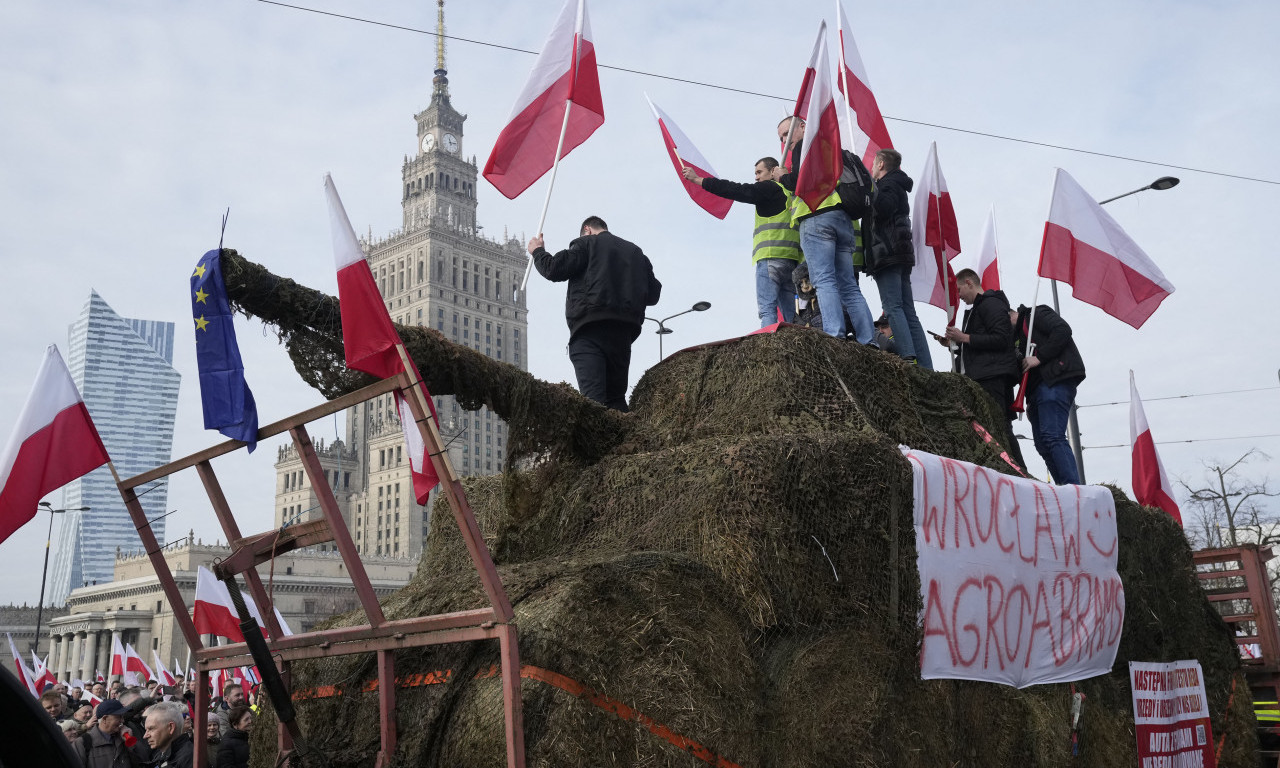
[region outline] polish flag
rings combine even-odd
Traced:
[[[932,142],[928,153],[924,169],[919,178],[913,208],[912,225],[916,262],[911,272],[911,288],[917,300],[947,310],[949,325],[954,323],[958,303],[957,288],[950,261],[961,252],[956,218],[948,188],[938,162],[936,142]]]
[[[994,209],[994,204],[990,210],[989,217],[984,227],[975,270],[979,275],[984,290],[1000,289],[998,261],[998,249]]]
[[[1107,212],[1067,173],[1059,168],[1056,172],[1049,218],[1045,225],[1038,275],[1073,285],[1073,296],[1100,309],[1135,328],[1140,328],[1146,320],[1175,289],[1154,263]]]
[[[135,675],[136,684],[140,685],[149,680],[155,679],[152,671],[145,663],[137,652],[130,644],[125,643],[125,672]]]
[[[97,696],[90,691],[86,691],[81,701],[89,703],[91,707],[95,710],[99,704],[104,700]]]
[[[840,54],[840,77],[837,85],[856,117],[856,126],[854,138],[855,146],[866,145],[862,157],[867,169],[871,168],[875,155],[879,150],[892,147],[886,124],[871,89],[864,65],[851,32],[851,27],[840,0],[836,0],[839,26]]]
[[[1173,497],[1172,488],[1159,457],[1136,385],[1132,369],[1130,373],[1131,395],[1130,425],[1132,452],[1132,483],[1135,499],[1144,506],[1161,508],[1182,525],[1180,511]]]
[[[158,651],[153,649],[153,658],[154,668],[156,675],[156,680],[163,685],[170,686],[176,685],[176,678],[164,665],[158,654]]]
[[[826,24],[824,20],[821,24],[812,52],[810,61],[805,70],[795,105],[791,115],[804,117],[808,113],[817,72],[818,62],[826,60],[820,56],[826,34]],[[784,147],[783,154],[787,154]]]
[[[670,117],[645,95],[657,121],[668,153],[675,167],[677,176],[690,197],[698,206],[719,219],[725,219],[734,201],[709,193],[698,185],[684,178],[682,172],[685,167],[693,168],[701,177],[714,177],[718,176],[709,163]]]
[[[34,683],[37,691],[43,692],[46,685],[53,685],[59,682],[55,674],[48,670],[46,664],[32,651],[31,656],[33,663],[32,667]]]
[[[95,683],[106,683],[106,677],[99,671],[95,671]]]
[[[405,369],[398,350],[401,340],[393,325],[332,179],[326,173],[325,188],[328,202],[338,284],[346,363],[347,367],[383,378],[399,375]],[[438,475],[427,455],[424,443],[407,400],[398,389],[395,396],[399,418],[407,445],[416,500],[424,505],[431,491],[438,484]],[[420,386],[432,418],[437,419],[434,403],[415,364],[411,373],[414,380]]]
[[[113,677],[120,676],[122,678],[126,670],[125,661],[125,651],[121,643],[118,633],[113,633],[112,640],[112,648],[111,665],[108,674]]]
[[[0,543],[36,515],[39,500],[45,495],[108,462],[109,456],[67,368],[55,346],[49,346],[28,399],[19,416],[9,440],[0,455]]]
[[[223,687],[225,683],[225,675],[224,670],[220,669],[210,670],[209,677],[209,682],[213,698],[221,697],[223,693]]]
[[[506,125],[499,135],[483,171],[484,177],[507,198],[514,199],[554,165],[559,144],[561,159],[584,141],[605,121],[595,52],[584,0],[566,0]]]
[[[40,691],[35,684],[35,677],[32,671],[27,667],[22,655],[17,649],[10,633],[6,633],[10,648],[16,675],[24,687],[34,696],[40,696]]]
[[[825,38],[825,21],[820,34],[816,61],[811,63],[816,73],[805,119],[806,128],[801,148],[795,193],[814,211],[834,191],[843,171],[843,160],[840,138],[838,115],[831,86],[829,61]]]
[[[193,622],[198,633],[215,635],[236,642],[243,642],[244,638],[239,626],[239,618],[227,586],[205,567],[201,566],[197,570],[197,580],[193,613]],[[256,602],[250,594],[242,594],[251,616],[257,620],[264,637],[270,637]],[[287,636],[293,634],[278,611],[274,611],[283,635]]]

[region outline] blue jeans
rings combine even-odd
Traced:
[[[915,311],[910,279],[911,266],[902,265],[883,268],[874,275],[884,312],[889,321],[898,355],[904,358],[916,357],[918,366],[933,371],[930,354],[923,329]]]
[[[1079,476],[1074,454],[1065,436],[1071,407],[1074,402],[1078,381],[1068,381],[1049,386],[1042,382],[1029,394],[1027,411],[1032,431],[1035,448],[1045,462],[1056,484],[1079,484]]]
[[[854,231],[851,218],[842,210],[832,209],[809,217],[800,222],[799,230],[802,249],[809,268],[810,280],[816,291],[823,322],[823,330],[833,336],[842,337],[845,331],[843,314],[847,313],[854,324],[853,331],[858,342],[865,344],[872,340],[873,326],[869,308],[859,288],[853,265]]]
[[[795,294],[792,273],[799,262],[790,259],[778,258],[763,258],[755,263],[756,287],[756,297],[761,328],[778,322],[777,311],[781,307],[784,321],[789,323],[794,321],[795,313]]]

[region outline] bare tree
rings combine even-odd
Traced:
[[[1243,476],[1244,466],[1252,459],[1270,460],[1267,455],[1255,449],[1250,450],[1229,464],[1202,462],[1206,472],[1204,479],[1194,487],[1181,479],[1179,483],[1188,493],[1187,505],[1193,525],[1187,532],[1194,544],[1203,547],[1237,546],[1243,543],[1265,544],[1280,540],[1280,513],[1266,500],[1280,496],[1280,491],[1272,490],[1267,476],[1257,480]]]

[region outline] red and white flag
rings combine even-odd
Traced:
[[[928,152],[924,169],[918,179],[913,207],[912,225],[916,262],[911,272],[911,285],[915,299],[948,311],[948,324],[953,324],[958,303],[957,288],[950,261],[961,252],[956,217],[947,185],[939,164],[935,141]]]
[[[143,684],[149,680],[155,679],[152,671],[145,663],[133,647],[129,643],[125,643],[125,660],[124,664],[126,676],[130,674],[134,675],[135,684],[139,685]]]
[[[483,176],[507,198],[514,199],[552,167],[557,159],[556,148],[560,145],[559,158],[563,158],[588,138],[605,121],[595,51],[584,0],[566,0],[505,126],[499,135],[484,168]]]
[[[31,656],[33,662],[32,667],[34,678],[34,683],[37,691],[43,692],[46,685],[53,685],[59,682],[56,675],[48,669],[46,664],[32,651]]]
[[[170,686],[176,685],[176,678],[164,665],[158,654],[158,650],[153,649],[153,655],[154,671],[156,675],[156,680],[163,685]]]
[[[108,454],[69,372],[56,347],[51,345],[47,350],[29,397],[20,414],[8,442],[0,456],[0,543],[35,516],[40,498],[108,462]]]
[[[837,86],[856,117],[856,125],[853,138],[856,146],[849,149],[856,152],[856,147],[865,146],[862,156],[864,164],[870,170],[875,155],[879,150],[892,147],[887,127],[869,83],[865,67],[859,53],[851,31],[851,27],[840,0],[836,0],[839,26],[838,33],[840,44],[840,75]]]
[[[40,689],[36,688],[34,674],[27,666],[20,652],[18,651],[10,634],[6,632],[11,652],[15,673],[22,685],[34,696],[40,696]]]
[[[126,670],[125,663],[125,652],[118,633],[113,633],[112,638],[112,649],[111,662],[108,675],[112,677],[123,677]]]
[[[1134,374],[1130,370],[1131,398],[1130,425],[1132,453],[1132,482],[1135,499],[1144,506],[1161,508],[1182,525],[1180,511],[1174,498],[1172,488],[1159,457],[1136,385]]]
[[[998,247],[996,231],[994,204],[990,211],[988,219],[984,227],[975,269],[979,276],[984,290],[1000,289],[1000,285],[998,261]]]
[[[384,379],[398,374],[405,369],[397,347],[401,340],[391,320],[332,179],[326,173],[325,182],[337,274],[346,366]],[[415,496],[418,504],[425,504],[431,491],[438,482],[438,474],[426,454],[426,448],[407,400],[398,389],[394,396],[410,460]],[[412,376],[420,385],[432,419],[436,419],[434,402],[414,364]]]
[[[812,90],[805,116],[806,127],[801,148],[795,193],[814,211],[834,191],[843,170],[843,161],[838,116],[830,80],[830,68],[825,36],[825,21],[820,32],[816,60],[810,63],[815,71]]]
[[[817,73],[818,62],[826,60],[820,57],[820,53],[823,48],[827,27],[824,19],[821,25],[811,53],[810,61],[805,70],[795,105],[791,114],[795,116],[804,117],[808,112],[815,80]],[[787,157],[784,163],[789,162],[789,156],[783,148]]]
[[[701,177],[717,177],[718,175],[699,151],[673,120],[650,100],[646,93],[646,98],[657,120],[667,151],[676,171],[677,176],[690,197],[698,206],[719,219],[725,219],[734,201],[709,193],[698,185],[684,178],[682,172],[685,167],[693,168]]]
[[[1040,276],[1068,283],[1073,287],[1073,296],[1100,309],[1135,328],[1140,328],[1146,320],[1175,289],[1155,264],[1108,213],[1066,172],[1059,168],[1056,172],[1050,212],[1045,228],[1038,272]]]
[[[90,691],[85,691],[81,701],[86,702],[95,710],[99,704],[104,700]]]
[[[197,570],[197,580],[193,610],[193,624],[199,634],[211,634],[237,642],[243,642],[244,638],[239,626],[239,618],[227,586],[205,567],[201,566]],[[251,616],[257,620],[264,637],[270,637],[257,605],[251,595],[243,594],[245,602]],[[274,611],[283,635],[292,634],[279,611]]]
[[[106,677],[99,671],[95,671],[95,682],[100,683],[106,683]]]

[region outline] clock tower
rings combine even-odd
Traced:
[[[467,116],[460,113],[451,105],[445,59],[444,0],[438,0],[438,26],[432,99],[428,107],[414,116],[417,126],[417,145],[414,157],[406,157],[402,170],[403,184],[403,230],[407,232],[428,226],[433,220],[440,226],[474,234],[476,227],[476,192],[477,168],[474,156],[468,161],[463,155],[463,124]]]

